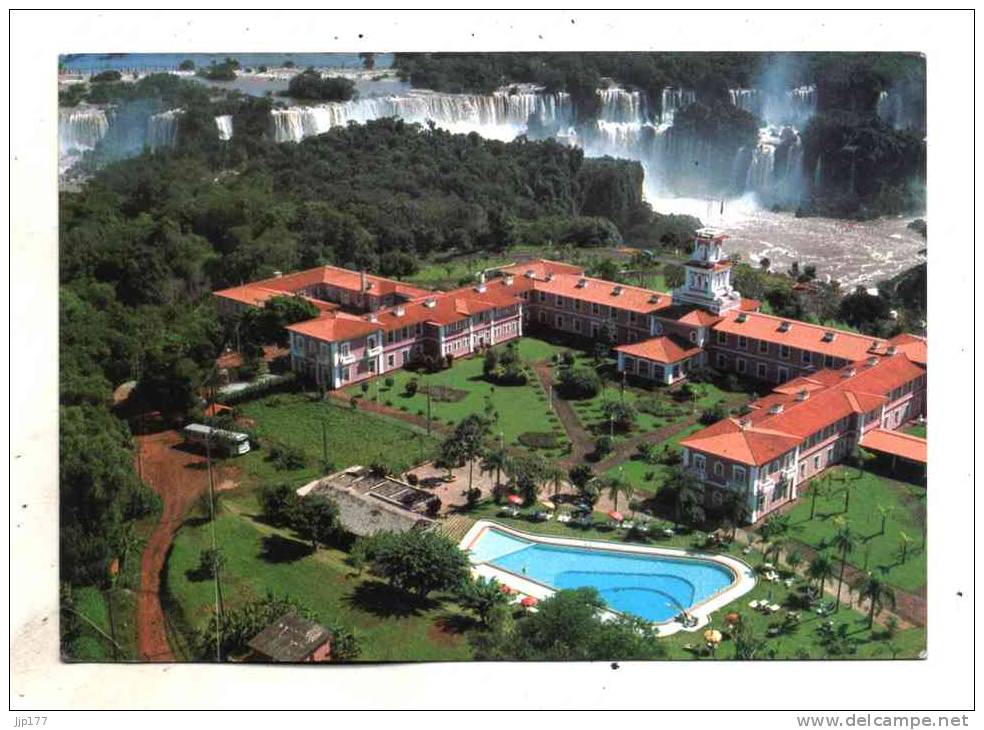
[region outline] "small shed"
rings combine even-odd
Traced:
[[[250,661],[259,662],[290,663],[319,662],[330,661],[332,634],[328,629],[313,621],[302,617],[295,612],[291,612],[273,622],[247,643],[251,651]]]

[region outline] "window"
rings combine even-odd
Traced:
[[[764,340],[760,340],[758,344],[758,349],[759,353],[768,353],[769,349],[769,343]]]
[[[563,328],[563,318],[560,314],[555,317],[555,324],[556,328],[561,329]]]
[[[609,312],[611,319],[617,319],[619,310],[617,308],[613,307],[609,307]]]
[[[369,336],[366,340],[366,345],[369,350],[376,348],[376,343],[375,336]]]
[[[834,362],[833,356],[829,355],[825,355],[824,358],[824,366],[827,367],[832,367]]]
[[[799,470],[801,479],[805,477],[806,465],[805,461],[804,462],[800,464],[800,468]]]
[[[575,311],[580,311],[581,309],[581,304],[580,300],[574,298],[573,303],[573,307]]]
[[[556,295],[555,300],[556,298],[556,306],[559,308],[563,308],[564,304],[564,298],[560,295]]]
[[[576,317],[573,321],[574,328],[575,332],[579,333],[581,332],[582,324],[580,319]]]
[[[344,382],[349,380],[350,376],[350,371],[348,367],[343,367],[340,372],[340,380]]]
[[[702,474],[705,472],[706,464],[706,457],[700,454],[695,454],[693,462],[694,463],[694,467],[698,472]]]
[[[595,323],[591,323],[591,330],[590,334],[592,339],[597,339],[599,335],[599,326]]]
[[[395,358],[394,354],[389,354],[387,357],[387,367],[392,368],[395,366]]]
[[[727,333],[721,331],[717,331],[716,336],[717,344],[722,345],[727,345]]]
[[[732,475],[732,480],[737,484],[741,485],[745,484],[746,476],[746,471],[744,467],[739,466],[735,465],[737,466],[733,466]]]
[[[767,375],[767,367],[765,363],[757,363],[757,377],[761,379],[765,379]]]
[[[596,303],[592,303],[591,308],[592,314],[595,315],[599,315],[600,313],[600,305]]]
[[[826,462],[829,466],[833,461],[833,457],[834,451],[833,446],[827,449],[826,458]]]
[[[539,322],[542,323],[546,323],[547,319],[546,314],[546,312],[541,311],[537,314],[539,314]]]
[[[747,338],[743,335],[738,335],[738,345],[739,349],[743,350],[747,350]]]
[[[720,461],[716,461],[714,465],[714,475],[718,477],[723,477],[724,473],[724,465]]]
[[[690,332],[690,338],[691,342],[696,343],[697,341],[697,334],[696,330],[694,330]]]
[[[636,324],[637,318],[637,316],[635,312],[630,312],[629,315],[629,322],[632,324]]]
[[[814,468],[815,470],[819,470],[820,466],[820,459],[821,459],[820,455],[816,455],[814,458]]]
[[[744,374],[747,368],[746,365],[746,361],[739,357],[736,361],[736,369],[739,374]]]
[[[783,383],[789,379],[789,372],[787,368],[783,367],[778,367],[778,382]]]
[[[350,352],[350,342],[343,342],[340,346],[340,352],[343,357],[348,356]]]
[[[790,357],[790,349],[788,345],[779,345],[779,352],[780,358],[788,360]]]
[[[812,356],[810,352],[804,350],[801,354],[801,359],[803,364],[810,364],[812,360]]]
[[[546,302],[546,293],[540,290],[539,295],[539,301],[542,302]]]
[[[726,367],[727,363],[727,357],[722,353],[717,353],[717,367],[722,369]]]
[[[645,377],[649,377],[650,371],[650,366],[649,361],[643,360],[638,360],[638,370],[639,374]]]

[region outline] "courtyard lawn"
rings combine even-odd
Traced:
[[[445,262],[433,262],[425,264],[415,273],[405,279],[408,283],[421,287],[429,288],[448,289],[460,286],[462,281],[467,279],[472,283],[476,274],[483,270],[512,263],[515,259],[505,254],[499,256],[483,257],[464,257]]]
[[[618,476],[626,480],[638,491],[650,494],[655,494],[665,485],[672,473],[672,466],[665,464],[653,464],[643,461],[635,454],[632,458],[604,472],[603,477],[610,478]],[[679,441],[698,430],[705,428],[700,424],[693,424],[683,429],[666,441],[653,445],[658,453],[666,444],[672,452],[680,452]]]
[[[423,389],[432,387],[431,416],[436,423],[452,426],[471,414],[486,414],[488,402],[495,421],[492,427],[494,435],[501,433],[506,444],[519,446],[519,437],[525,433],[552,433],[556,438],[556,448],[544,450],[546,456],[557,457],[567,452],[568,441],[558,418],[550,411],[548,399],[531,368],[527,366],[528,380],[526,385],[495,385],[485,380],[482,371],[484,359],[480,356],[455,360],[449,369],[430,374],[399,370],[392,372],[370,384],[365,394],[358,384],[345,390],[348,395],[358,398],[378,398],[378,402],[422,417],[427,415],[427,396]],[[527,365],[547,359],[562,349],[541,340],[525,337],[517,345],[520,356]],[[411,396],[406,393],[406,383],[415,378],[419,385],[417,393]],[[392,387],[386,385],[387,378],[393,378]]]
[[[817,497],[815,518],[810,521],[811,493],[807,488],[790,513],[789,537],[817,549],[826,548],[839,528],[838,518],[842,518],[860,539],[858,546],[848,557],[848,562],[858,568],[875,572],[891,585],[910,591],[922,589],[926,583],[925,517],[926,492],[924,488],[901,482],[851,467],[838,466],[831,469],[831,496]],[[843,512],[845,487],[851,490],[848,513]],[[901,546],[903,533],[910,539],[903,563]],[[886,514],[884,532],[882,532],[882,509],[890,511]],[[831,556],[836,556],[836,550],[829,548]]]
[[[913,424],[904,428],[903,432],[907,434],[921,438],[927,438],[927,424],[923,423],[924,424]]]
[[[262,441],[262,448],[232,462],[260,481],[278,478],[288,481],[310,479],[323,473],[321,462],[323,458],[322,423],[326,434],[328,459],[334,468],[340,469],[357,464],[385,463],[395,474],[432,457],[437,443],[436,439],[428,436],[425,431],[407,423],[364,411],[351,409],[332,401],[323,401],[306,393],[268,396],[239,406],[242,415],[251,420]],[[302,469],[278,471],[270,461],[271,446],[289,446],[301,449],[306,457],[306,464]]]
[[[291,596],[315,612],[321,621],[338,623],[356,632],[362,649],[358,661],[425,661],[470,659],[473,652],[463,632],[472,620],[454,604],[434,594],[425,604],[410,604],[386,584],[345,564],[346,553],[326,547],[312,552],[309,544],[296,540],[289,531],[272,528],[254,519],[255,506],[250,510],[248,499],[231,500],[229,510],[215,520],[216,537],[226,561],[221,574],[221,590],[224,609],[233,610],[272,591],[279,596]],[[166,580],[168,614],[173,624],[179,627],[178,644],[188,660],[192,658],[193,637],[205,625],[214,605],[214,581],[198,579],[195,573],[200,551],[211,546],[210,525],[188,523],[178,532],[168,561]],[[234,511],[245,506],[244,512]]]

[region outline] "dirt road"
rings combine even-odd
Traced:
[[[138,650],[140,658],[147,661],[174,661],[167,641],[164,616],[160,600],[160,578],[173,537],[197,499],[207,488],[208,482],[204,456],[177,448],[182,442],[181,435],[174,431],[163,432],[137,437],[138,449],[138,468],[145,482],[161,496],[163,506],[159,522],[150,536],[144,550],[141,563],[141,581],[137,610]],[[216,487],[229,478],[218,469],[214,474]]]

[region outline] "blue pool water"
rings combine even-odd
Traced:
[[[487,529],[471,549],[473,560],[487,563],[558,589],[595,587],[611,609],[633,614],[654,622],[664,622],[733,584],[733,575],[727,568],[706,560],[635,554],[595,549],[549,545],[528,541],[494,529]]]

